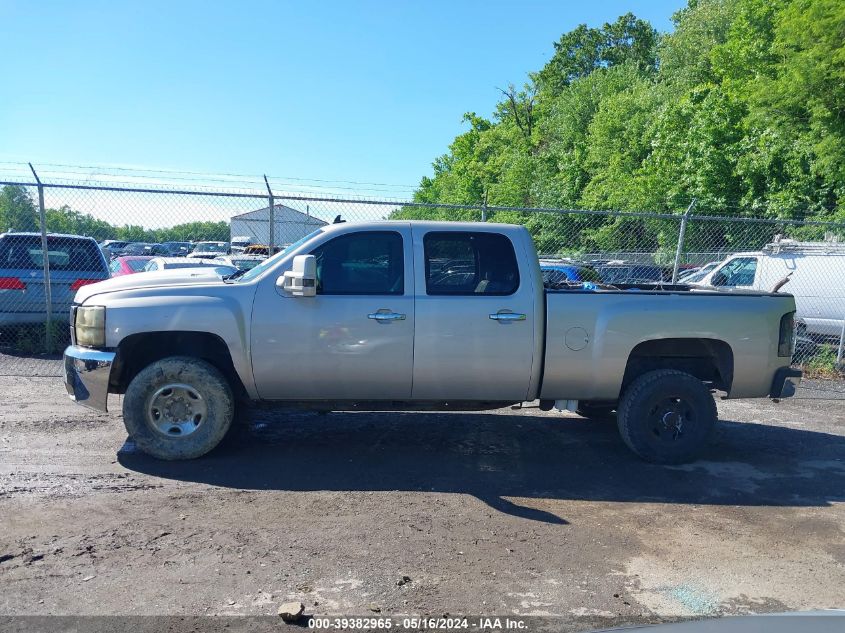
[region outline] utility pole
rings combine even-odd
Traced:
[[[672,279],[673,284],[677,283],[678,274],[685,236],[686,229],[689,216],[696,203],[696,198],[693,198],[683,215],[681,219],[678,242],[675,256]]]
[[[275,238],[275,206],[273,193],[265,173],[264,178],[265,184],[268,192],[269,212],[269,223],[268,256],[272,256]]]
[[[46,352],[51,353],[53,348],[52,333],[52,303],[49,258],[49,252],[47,240],[46,214],[44,196],[44,188],[36,171],[30,162],[28,163],[37,183],[39,202],[39,218],[40,224],[44,282],[44,286],[46,310],[45,338]]]

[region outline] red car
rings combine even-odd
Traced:
[[[109,269],[111,277],[115,277],[142,272],[147,262],[154,258],[151,256],[120,256],[111,261]]]

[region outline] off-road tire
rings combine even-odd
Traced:
[[[618,407],[617,422],[622,439],[631,450],[644,460],[664,464],[676,464],[688,462],[697,458],[706,447],[713,436],[717,420],[716,404],[710,390],[697,378],[684,372],[673,370],[658,370],[644,374],[633,381],[626,389]],[[680,418],[681,428],[677,429]]]
[[[600,404],[594,404],[587,401],[585,402],[579,402],[576,413],[581,416],[588,419],[601,422],[613,421],[617,418],[615,412],[616,408],[614,405]]]
[[[230,385],[220,371],[206,361],[195,358],[174,356],[154,362],[139,372],[131,381],[126,391],[123,402],[123,417],[126,430],[139,449],[148,455],[164,460],[180,460],[200,457],[215,448],[227,433],[234,417],[234,399]],[[189,385],[201,396],[206,411],[195,430],[184,436],[173,437],[162,434],[149,419],[148,410],[154,394],[164,386],[173,383]]]

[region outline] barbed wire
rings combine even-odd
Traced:
[[[37,163],[36,168],[41,172],[44,167],[56,167],[73,172],[82,172],[92,176],[110,176],[109,172],[116,172],[138,174],[137,178],[148,178],[142,174],[155,174],[166,175],[169,180],[216,183],[239,182],[254,185],[259,188],[264,184],[263,175],[216,172],[207,173],[195,171],[97,165],[75,165],[59,163]],[[290,176],[268,175],[267,178],[283,184],[292,183],[318,183],[311,185],[302,185],[307,187],[352,190],[363,188],[368,191],[387,191],[394,190],[413,192],[418,188],[414,185],[337,179],[339,180]],[[29,173],[29,163],[14,161],[0,161],[0,165],[14,165],[18,167],[0,167],[0,170],[12,172],[19,171]],[[48,169],[43,172],[48,175],[54,172]],[[383,189],[371,189],[376,186]],[[344,185],[355,185],[348,188]]]

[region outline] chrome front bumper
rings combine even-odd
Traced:
[[[103,412],[107,412],[107,403],[108,387],[111,370],[116,354],[112,352],[98,350],[72,345],[65,348],[64,355],[65,385],[71,399],[84,406]]]

